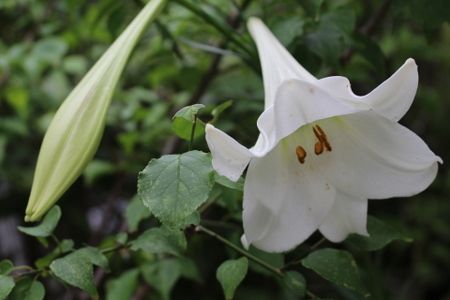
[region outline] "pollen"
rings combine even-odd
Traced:
[[[300,163],[303,164],[305,163],[305,159],[307,154],[305,150],[302,146],[297,146],[296,149],[295,148],[297,158]]]
[[[316,125],[312,128],[314,134],[318,140],[318,142],[316,142],[314,147],[314,151],[316,155],[320,155],[324,150],[325,147],[326,151],[332,152],[332,148],[323,129],[318,125]]]

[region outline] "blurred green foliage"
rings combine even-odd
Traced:
[[[318,77],[336,74],[348,77],[356,94],[366,93],[389,76],[409,57],[414,57],[419,67],[420,84],[413,107],[401,122],[421,136],[444,161],[436,181],[428,190],[413,198],[371,202],[370,212],[413,239],[412,243],[394,242],[382,250],[366,252],[351,248],[372,299],[450,299],[447,274],[450,269],[450,201],[450,175],[447,163],[450,159],[450,133],[447,117],[450,113],[450,44],[449,1],[402,0],[368,1],[346,0],[260,0],[177,0],[170,2],[156,23],[149,28],[134,52],[118,88],[108,115],[107,128],[97,155],[84,174],[62,199],[63,220],[56,230],[57,237],[74,239],[78,248],[85,244],[107,247],[116,243],[116,234],[127,230],[132,236],[138,228],[145,229],[157,224],[136,201],[124,212],[136,192],[137,173],[152,159],[162,155],[187,151],[190,142],[177,139],[172,129],[171,118],[181,107],[198,103],[205,104],[198,117],[205,122],[210,120],[248,146],[253,144],[257,133],[256,120],[263,107],[263,92],[256,50],[245,28],[245,19],[254,15],[262,18],[300,63]],[[31,184],[35,163],[43,135],[54,113],[69,92],[143,5],[139,0],[0,0],[0,221],[10,217],[22,219]],[[95,272],[99,294],[112,300],[118,285],[124,285],[123,294],[143,298],[160,299],[151,286],[165,299],[171,295],[173,299],[222,299],[221,288],[215,277],[216,268],[225,260],[240,257],[232,250],[221,246],[217,241],[187,229],[187,258],[172,258],[163,261],[153,260],[154,254],[109,254],[111,273]],[[202,224],[212,227],[238,244],[242,191],[218,179],[202,213]],[[248,275],[236,292],[235,299],[296,299],[295,293],[290,293],[265,270],[250,262]],[[302,271],[309,289],[324,298],[343,299],[359,299],[356,295],[336,286],[331,287],[314,273],[298,264],[288,268],[289,271]],[[318,234],[287,255],[254,254],[278,266],[302,258],[320,238]],[[23,238],[21,250],[28,265],[53,251],[29,237]],[[54,299],[69,295],[72,299],[85,298],[74,288],[57,287],[43,280],[48,298]],[[194,140],[193,149],[208,151],[204,139],[200,137]],[[80,266],[89,272],[95,262],[86,262]],[[228,100],[221,112],[213,109]],[[326,242],[322,246],[333,247],[332,243]]]

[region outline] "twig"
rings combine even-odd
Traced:
[[[229,241],[220,235],[200,225],[199,225],[195,227],[195,231],[198,232],[202,232],[214,238],[243,255],[261,266],[272,272],[280,277],[284,277],[284,274],[280,269],[273,266],[264,261],[245,250],[239,247],[233,243]]]

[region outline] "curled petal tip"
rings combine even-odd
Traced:
[[[412,58],[408,58],[406,61],[407,64],[411,64],[417,66],[417,65],[414,59]]]
[[[247,239],[244,233],[243,235],[242,235],[240,240],[243,247],[247,250],[249,250],[250,244]]]
[[[209,132],[215,128],[214,126],[208,123],[207,123],[205,128],[205,132]]]
[[[261,19],[260,19],[256,17],[250,17],[247,22],[247,26],[250,27],[256,26],[262,24],[262,23]]]

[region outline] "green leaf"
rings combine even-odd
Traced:
[[[8,275],[13,269],[14,265],[10,260],[5,259],[0,261],[0,274]]]
[[[232,106],[233,102],[233,100],[228,100],[215,107],[211,112],[211,114],[213,117],[213,119],[209,122],[211,123],[215,123],[219,118],[222,113],[223,112],[227,109]]]
[[[110,162],[99,160],[93,160],[87,165],[85,170],[83,171],[83,175],[85,180],[88,185],[92,185],[97,179],[102,177],[103,176],[109,175],[113,173],[116,169],[116,166]]]
[[[45,267],[49,266],[52,261],[60,255],[68,252],[72,250],[74,245],[74,241],[67,239],[63,240],[62,240],[60,244],[56,246],[54,250],[46,256],[42,257],[35,261],[35,266],[39,269],[45,268]]]
[[[216,275],[217,280],[219,281],[221,285],[226,299],[233,299],[235,291],[246,275],[248,270],[248,262],[247,258],[243,257],[238,259],[232,260],[228,260],[222,263],[217,270]]]
[[[0,300],[5,299],[10,293],[14,287],[15,285],[15,283],[13,278],[5,275],[1,275],[0,273]]]
[[[139,269],[133,269],[128,271],[127,271],[117,278],[112,280],[109,280],[106,284],[106,300],[115,300],[132,299],[133,293],[137,286],[139,273]]]
[[[130,232],[133,232],[137,230],[140,222],[145,219],[151,216],[151,212],[146,208],[141,200],[138,196],[136,196],[132,198],[132,199],[129,203],[126,209],[125,213],[125,217],[127,222],[128,228]]]
[[[82,256],[88,261],[92,264],[100,267],[106,270],[110,269],[109,268],[109,265],[108,260],[104,254],[98,249],[94,247],[86,247],[78,250],[75,252],[80,256]]]
[[[32,227],[26,227],[20,226],[18,227],[19,231],[32,236],[39,237],[47,237],[51,235],[53,231],[56,227],[61,217],[61,210],[59,206],[55,205],[45,216],[41,223],[39,225]]]
[[[313,18],[316,18],[319,14],[324,1],[325,0],[305,0],[301,2],[302,7],[304,8],[308,15],[309,15]]]
[[[295,16],[281,19],[275,24],[273,31],[275,35],[283,45],[288,46],[294,41],[294,39],[303,34],[303,29],[304,21],[300,16],[296,15]]]
[[[151,228],[143,233],[135,240],[132,243],[131,249],[136,251],[137,250],[141,250],[155,254],[165,253],[174,255],[179,256],[185,250],[187,245],[185,237],[182,231],[176,230],[172,230],[165,228]]]
[[[179,256],[178,261],[180,267],[180,271],[183,277],[199,282],[201,282],[201,278],[200,273],[194,261],[188,258],[184,257],[180,257]]]
[[[346,251],[327,248],[315,251],[311,253],[305,258],[302,261],[303,266],[312,270],[322,277],[338,286],[346,288],[360,293],[366,297],[367,293],[362,283],[357,264],[350,253]]]
[[[194,139],[204,135],[205,123],[197,118],[198,112],[205,106],[202,104],[193,104],[195,105],[188,106],[181,109],[175,114],[172,120],[172,128],[176,135],[185,140],[190,140],[194,122],[196,122],[195,130],[194,135]]]
[[[28,113],[29,94],[27,89],[19,87],[15,87],[13,86],[6,89],[6,99],[9,105],[15,110],[18,115],[22,117],[26,117]]]
[[[288,289],[290,291],[296,296],[300,297],[304,297],[306,292],[306,281],[303,275],[298,272],[292,271],[288,271],[283,278],[283,282],[284,284]]]
[[[93,268],[93,264],[107,269],[108,263],[106,258],[97,248],[87,247],[78,250],[62,258],[56,259],[51,263],[50,268],[54,275],[70,285],[77,287],[87,292],[91,296],[97,296],[97,291],[94,283]]]
[[[401,240],[406,242],[410,242],[413,240],[410,238],[405,236],[405,234],[388,224],[380,220],[370,216],[368,218],[368,230],[369,236],[365,236],[354,234],[350,235],[345,242],[356,248],[360,250],[367,251],[373,251],[381,249],[393,241],[397,240]]]
[[[181,270],[179,262],[177,259],[165,259],[158,261],[152,262],[142,266],[141,271],[144,278],[149,284],[161,294],[162,298],[166,300],[170,299],[170,293],[175,284],[179,278],[181,274]]]
[[[13,300],[40,300],[44,299],[45,293],[45,289],[42,283],[36,280],[29,278],[24,278],[16,283],[16,285],[12,291],[8,299]]]
[[[345,49],[350,40],[350,37],[355,25],[355,13],[351,10],[342,8],[340,9],[333,10],[321,16],[316,31],[309,33],[306,37],[306,43],[312,52],[318,55],[327,63],[333,66],[337,66],[340,55]]]
[[[237,182],[234,182],[230,180],[224,176],[218,175],[220,174],[215,173],[215,182],[221,185],[229,188],[232,189],[240,191],[243,191],[244,183],[243,177],[239,178]]]
[[[150,210],[162,223],[171,227],[183,227],[186,222],[186,218],[190,215],[202,204],[207,200],[214,183],[213,171],[209,154],[198,151],[191,151],[180,155],[166,155],[158,159],[151,160],[147,167],[139,174],[138,183],[138,194],[145,204]]]

